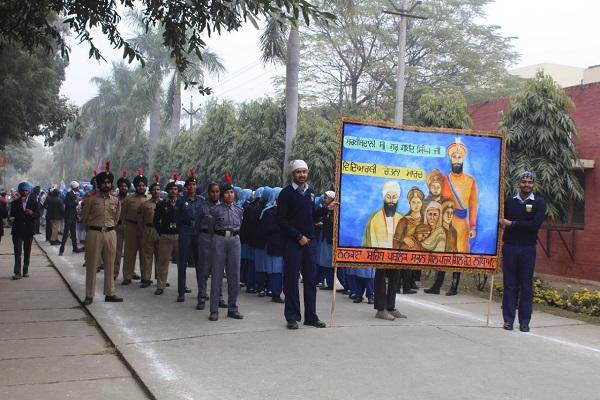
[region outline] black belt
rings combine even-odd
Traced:
[[[126,222],[133,223],[133,224],[137,224],[137,221],[135,220],[126,219]]]
[[[146,223],[145,226],[148,227],[154,227],[154,225],[150,223]]]
[[[92,230],[103,232],[109,232],[115,229],[113,228],[115,227],[103,227],[89,226],[88,228]]]
[[[209,233],[211,232],[207,229],[200,229],[200,232],[203,233]]]
[[[239,230],[233,231],[235,230],[217,230],[219,231],[215,231],[214,233],[221,236],[236,236],[239,234]]]

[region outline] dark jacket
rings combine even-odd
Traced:
[[[319,219],[327,208],[321,207],[314,208],[314,193],[311,187],[307,188],[305,193],[301,194],[290,185],[287,185],[281,192],[278,197],[277,216],[279,224],[287,239],[294,241],[298,241],[303,236],[312,239],[316,238],[314,222]]]
[[[8,217],[8,207],[6,202],[4,201],[0,201],[0,236],[4,236],[4,222],[3,220]]]
[[[283,256],[284,252],[284,237],[277,220],[277,213],[276,206],[265,211],[263,217],[260,221],[259,230],[264,232],[266,239],[266,246],[267,254],[271,256]]]
[[[507,244],[525,246],[535,246],[538,232],[544,220],[547,206],[543,198],[534,195],[534,200],[528,199],[523,203],[518,199],[509,196],[505,199],[504,218],[513,221],[513,225],[505,228],[503,236],[503,242]]]
[[[257,248],[258,244],[256,240],[258,226],[261,209],[259,202],[255,201],[255,202],[244,204],[244,211],[241,229],[240,230],[240,239],[241,243],[248,244],[252,247]]]
[[[155,210],[153,223],[155,228],[160,235],[167,234],[178,234],[177,225],[177,204],[173,205],[169,199],[165,199],[165,200],[158,203]]]
[[[55,194],[50,194],[46,199],[44,206],[47,210],[46,219],[49,220],[58,220],[63,219],[64,212],[66,211],[61,199]]]
[[[25,237],[28,236],[33,236],[35,231],[35,220],[39,217],[40,213],[39,206],[37,202],[37,197],[30,195],[27,200],[26,209],[32,210],[32,215],[26,215],[23,208],[21,198],[14,199],[11,203],[10,216],[14,219],[11,234]]]
[[[331,210],[326,209],[325,214],[322,219],[322,232],[323,238],[327,241],[328,245],[333,243],[333,211]]]
[[[77,197],[75,193],[71,190],[66,194],[64,202],[64,210],[65,208],[64,218],[67,220],[76,220],[77,214],[76,208],[77,206],[77,200],[76,202]]]

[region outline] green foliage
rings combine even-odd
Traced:
[[[95,44],[93,34],[101,32],[109,41],[112,47],[123,50],[123,58],[130,62],[136,59],[144,62],[144,55],[133,46],[120,32],[118,26],[121,12],[134,10],[137,4],[130,0],[100,0],[83,2],[79,0],[20,0],[0,3],[0,39],[4,42],[20,42],[29,49],[41,47],[51,51],[58,45],[63,55],[68,56],[69,50],[59,26],[48,21],[48,15],[63,15],[67,17],[63,22],[72,30],[81,42],[86,42],[90,47],[89,56],[98,59],[104,58]],[[204,35],[218,32],[236,30],[248,21],[257,26],[257,18],[277,15],[284,19],[295,21],[302,17],[308,25],[310,17],[323,18],[333,18],[333,16],[324,14],[305,0],[279,0],[275,2],[269,0],[213,1],[209,3],[192,1],[173,1],[169,2],[142,0],[142,19],[147,29],[158,26],[163,26],[165,31],[162,38],[162,44],[169,49],[180,71],[185,70],[189,65],[189,55],[195,55],[201,59],[201,51],[205,46]]]
[[[16,170],[17,173],[25,174],[31,169],[33,161],[33,155],[29,147],[30,145],[26,143],[19,143],[17,144],[12,144],[6,147],[5,152],[8,158],[8,165]]]
[[[0,149],[9,143],[25,142],[32,137],[43,137],[46,144],[51,145],[61,138],[65,133],[67,122],[75,117],[75,109],[67,103],[67,99],[59,95],[60,86],[64,78],[64,63],[52,53],[47,54],[39,50],[29,53],[17,46],[4,43],[0,39],[0,105]]]
[[[133,177],[138,167],[144,168],[144,172],[146,176],[151,176],[154,171],[148,171],[148,141],[147,136],[140,136],[137,140],[130,144],[125,148],[120,167],[119,169],[127,169]],[[116,169],[114,173],[117,173]]]
[[[240,106],[238,121],[238,136],[232,149],[232,154],[234,158],[232,174],[237,185],[255,187],[264,185],[277,186],[281,185],[282,167],[284,152],[285,124],[285,114],[282,106],[269,99],[264,99],[245,103]]]
[[[298,134],[295,140],[292,153],[292,159],[303,159],[308,163],[310,170],[310,182],[317,193],[322,193],[334,187],[335,174],[335,163],[337,147],[337,124],[328,120],[321,115],[318,110],[301,110],[298,125]]]
[[[425,94],[418,100],[418,107],[415,114],[416,120],[418,125],[429,127],[464,129],[468,129],[471,125],[472,121],[466,111],[467,104],[465,99],[460,93],[454,92],[443,92],[438,94],[430,93]]]
[[[321,9],[333,12],[337,17],[335,23],[325,24],[317,23],[303,34],[305,49],[303,56],[303,93],[306,101],[311,103],[336,105],[339,110],[350,110],[352,114],[380,109],[384,111],[387,119],[393,119],[396,81],[398,34],[398,18],[380,13],[384,9],[390,9],[390,3],[386,0],[375,0],[355,1],[341,0],[329,1],[321,0],[318,4]],[[405,113],[409,122],[423,92],[445,89],[464,92],[471,99],[504,94],[511,89],[502,89],[507,85],[514,89],[514,79],[510,79],[505,69],[518,58],[512,47],[512,38],[500,36],[499,27],[481,24],[486,6],[492,0],[429,0],[416,8],[413,13],[426,16],[427,20],[409,19],[407,31]]]
[[[552,220],[558,222],[566,221],[571,201],[583,199],[583,191],[573,172],[573,167],[580,164],[573,139],[579,135],[574,122],[567,112],[574,108],[574,104],[559,85],[549,76],[540,70],[533,79],[527,80],[521,93],[510,100],[510,111],[504,116],[500,128],[507,133],[507,166],[505,178],[507,195],[515,192],[519,174],[526,170],[535,172],[537,176],[535,192],[540,194],[546,200],[548,207],[547,216]]]
[[[193,152],[197,156],[199,161],[198,175],[205,183],[214,180],[219,181],[225,172],[232,171],[234,166],[238,161],[237,157],[243,156],[243,153],[238,155],[234,154],[231,150],[238,135],[238,126],[235,105],[231,102],[224,102],[220,104],[215,102],[208,105],[206,122],[199,129],[195,147],[188,150]],[[237,178],[233,176],[234,180]]]

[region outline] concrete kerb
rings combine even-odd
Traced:
[[[68,289],[71,294],[76,300],[86,315],[94,321],[96,327],[100,332],[104,340],[109,343],[114,349],[116,354],[120,361],[124,363],[124,364],[135,380],[145,393],[147,395],[153,400],[159,400],[156,396],[145,383],[131,364],[112,340],[90,310],[85,306],[71,286],[68,280],[64,276],[60,270],[55,264],[51,257],[43,246],[38,243],[38,239],[34,237],[37,245],[44,254],[52,266],[52,267],[58,274]]]

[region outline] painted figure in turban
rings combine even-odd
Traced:
[[[383,196],[383,207],[371,215],[367,223],[363,236],[362,245],[366,247],[389,248],[393,248],[393,240],[396,227],[398,223],[403,217],[397,210],[398,202],[401,190],[400,185],[395,181],[388,181],[384,183],[382,192]]]
[[[451,164],[451,172],[444,179],[442,185],[442,197],[453,201],[455,207],[452,222],[452,226],[456,229],[457,235],[457,252],[470,252],[470,239],[475,237],[476,233],[476,226],[478,207],[478,198],[475,178],[463,173],[463,168],[464,160],[467,154],[467,148],[458,138],[453,143],[448,146],[448,154]]]

